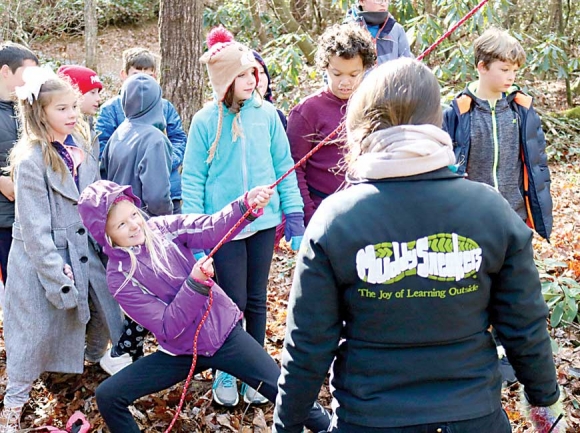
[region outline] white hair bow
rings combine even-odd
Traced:
[[[50,68],[46,67],[30,66],[23,71],[22,78],[24,82],[24,85],[15,88],[15,93],[18,99],[23,100],[27,100],[31,105],[35,99],[37,99],[41,88],[43,84],[52,79],[56,79],[57,76]]]

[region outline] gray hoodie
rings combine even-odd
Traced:
[[[138,74],[127,78],[121,90],[122,104],[126,117],[108,141],[103,153],[102,161],[104,170],[104,178],[122,185],[131,185],[133,191],[141,200],[143,209],[151,215],[166,215],[172,213],[173,208],[170,196],[171,143],[163,132],[166,126],[163,111],[161,89],[156,80],[145,74]]]

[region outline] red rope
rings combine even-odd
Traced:
[[[176,421],[182,408],[188,388],[194,373],[197,361],[197,340],[203,324],[209,315],[213,301],[213,294],[210,288],[209,295],[209,303],[207,309],[198,326],[194,337],[193,348],[193,358],[191,368],[185,382],[179,405],[173,418],[170,424],[164,433],[169,433]],[[344,128],[344,122],[341,122],[338,127],[312,149],[269,187],[273,189],[278,185],[289,175],[305,162],[315,153],[341,132]],[[430,53],[444,40],[448,37],[459,27],[475,14],[480,9],[490,0],[483,0],[463,18],[459,21],[422,53],[416,59],[421,60]],[[252,212],[257,205],[253,204],[224,236],[208,255],[208,258],[213,257],[218,250],[227,242],[236,230]]]
[[[429,54],[444,40],[449,37],[452,33],[469,19],[490,0],[482,0],[479,4],[472,9],[469,13],[454,25],[421,54],[417,58],[417,60],[421,60]]]
[[[184,385],[179,404],[177,408],[174,416],[170,424],[164,433],[169,433],[173,427],[180,413],[185,400],[186,395],[188,387],[190,383],[194,373],[197,361],[197,345],[198,337],[200,333],[202,327],[205,321],[209,315],[213,302],[213,294],[211,288],[209,291],[209,299],[208,306],[197,327],[193,342],[193,357],[192,364]]]

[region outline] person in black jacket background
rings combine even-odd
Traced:
[[[455,173],[455,158],[450,136],[439,127],[442,123],[439,86],[431,70],[412,59],[398,59],[380,66],[369,74],[352,98],[347,109],[348,177],[351,187],[326,199],[315,213],[305,233],[297,261],[288,308],[287,330],[274,418],[274,433],[300,433],[309,407],[315,399],[330,367],[334,415],[332,433],[512,432],[509,420],[501,406],[501,376],[490,324],[497,330],[524,390],[525,399],[531,406],[531,417],[538,432],[547,433],[562,412],[546,319],[549,311],[542,297],[539,276],[533,261],[532,232],[499,193],[486,185],[468,180]],[[565,422],[560,419],[553,432],[565,432]]]
[[[23,85],[22,74],[27,66],[38,66],[38,59],[34,53],[27,48],[19,44],[11,42],[2,42],[0,46],[0,265],[2,273],[2,281],[6,282],[8,254],[12,240],[12,225],[14,221],[14,186],[9,173],[6,169],[8,155],[18,138],[18,124],[15,110],[14,91],[15,87]]]

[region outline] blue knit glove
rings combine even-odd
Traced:
[[[286,220],[284,232],[286,241],[290,242],[292,250],[297,251],[300,247],[300,246],[305,229],[304,222],[304,214],[301,212],[296,212],[285,215]]]

